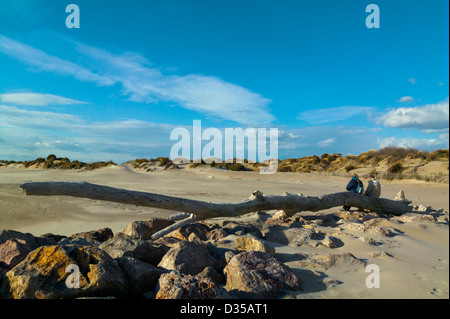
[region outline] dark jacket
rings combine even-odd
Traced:
[[[347,191],[355,192],[356,194],[358,185],[362,188],[364,187],[362,182],[357,180],[356,177],[352,177],[352,178],[346,187]]]

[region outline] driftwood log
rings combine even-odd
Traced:
[[[402,191],[395,200],[381,198],[377,199],[350,192],[342,192],[315,197],[294,194],[274,195],[265,195],[256,190],[248,199],[238,203],[214,203],[144,192],[121,189],[84,182],[32,182],[19,185],[27,195],[35,195],[48,196],[57,195],[79,197],[142,206],[178,211],[194,214],[196,218],[200,220],[217,217],[231,217],[257,211],[281,209],[291,215],[298,212],[307,211],[314,212],[344,205],[368,210],[379,213],[386,213],[396,215],[401,215],[412,211],[411,202],[405,199]]]

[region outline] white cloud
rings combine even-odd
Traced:
[[[139,157],[152,157],[169,155],[170,148],[173,143],[170,139],[170,131],[175,126],[164,124],[159,124],[137,120],[131,120],[96,122],[90,123],[75,115],[43,111],[27,110],[12,106],[0,105],[0,130],[2,138],[2,147],[0,151],[0,159],[18,159],[42,157],[52,153],[58,156],[66,156],[72,159],[87,161],[112,159],[119,162],[133,159]]]
[[[77,49],[84,54],[99,62],[98,66],[102,73],[106,75],[123,86],[123,93],[128,95],[131,101],[150,103],[160,100],[176,102],[182,107],[219,118],[246,124],[253,123],[267,123],[275,120],[268,110],[268,106],[271,101],[245,88],[222,80],[216,77],[196,74],[182,75],[164,75],[157,67],[152,67],[150,62],[143,57],[133,53],[128,53],[121,55],[115,55],[104,50],[84,45],[78,44]]]
[[[321,147],[327,147],[335,143],[336,142],[336,138],[328,138],[323,140],[322,140],[317,143],[318,146]]]
[[[6,94],[0,94],[0,102],[26,106],[38,106],[61,105],[82,104],[86,104],[86,102],[77,101],[77,100],[70,99],[55,95],[50,94],[30,93],[8,93]]]
[[[394,109],[375,119],[376,123],[383,126],[393,128],[427,129],[442,129],[449,126],[449,102],[448,100],[434,104],[428,104],[424,106],[412,107],[407,108],[405,107]]]
[[[410,96],[404,96],[402,97],[397,101],[404,103],[407,102],[413,102],[414,100],[414,98]]]
[[[227,82],[217,77],[197,74],[179,75],[164,75],[158,68],[153,66],[148,60],[136,53],[127,53],[120,55],[116,55],[101,49],[81,44],[76,45],[77,50],[86,57],[93,59],[95,71],[86,68],[70,61],[64,60],[4,36],[0,34],[0,51],[14,57],[23,62],[40,70],[67,76],[73,76],[80,81],[91,82],[101,85],[111,86],[118,83],[122,86],[124,95],[128,96],[129,100],[145,103],[154,103],[159,101],[174,102],[184,108],[218,118],[245,124],[269,123],[275,119],[268,107],[271,101],[258,94],[238,85]]]
[[[424,150],[433,150],[439,148],[448,148],[448,133],[446,137],[445,134],[441,134],[438,139],[434,138],[427,139],[425,138],[401,137],[394,137],[378,138],[378,142],[379,148],[390,146],[394,146],[407,148],[409,147]]]
[[[102,76],[72,62],[52,56],[40,50],[11,39],[0,34],[0,52],[10,55],[26,64],[37,68],[38,70],[50,72],[65,76],[72,76],[81,81],[94,82],[99,85],[113,85],[114,83],[110,78]]]
[[[297,117],[297,119],[309,122],[310,124],[317,125],[340,121],[346,120],[355,116],[362,114],[369,114],[373,109],[372,107],[356,106],[343,106],[339,107],[311,110],[305,111],[300,113]]]

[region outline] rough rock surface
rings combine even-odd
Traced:
[[[113,238],[101,244],[99,247],[101,249],[108,253],[112,258],[118,258],[124,256],[133,257],[144,262],[149,263],[155,266],[161,261],[162,257],[166,254],[169,249],[169,247],[165,245],[151,241],[147,241],[143,240],[126,238]]]
[[[210,266],[214,267],[217,263],[217,260],[212,257],[207,247],[203,244],[195,242],[185,241],[181,241],[169,250],[163,257],[158,266],[170,270],[175,270],[186,274],[195,275],[202,271],[205,268]]]
[[[256,238],[250,237],[238,236],[240,237],[236,237],[235,241],[236,245],[236,249],[239,251],[259,251],[267,253],[273,255],[275,254],[275,249],[266,243],[262,240]]]
[[[167,219],[153,217],[144,221],[135,221],[127,225],[122,231],[122,233],[132,238],[146,240],[150,240],[152,235],[157,232],[173,224],[174,222]]]
[[[80,237],[85,239],[89,241],[94,240],[100,242],[104,242],[113,237],[113,231],[109,228],[102,228],[102,229],[85,232],[73,234],[70,238],[73,239]]]
[[[171,271],[173,272],[163,274],[160,278],[155,290],[157,290],[156,299],[215,299],[220,298],[221,294],[220,287],[211,280],[207,278],[202,278],[194,276],[186,275],[176,271]]]
[[[123,272],[114,260],[102,250],[87,246],[81,247],[74,246],[65,248],[56,245],[41,247],[33,251],[20,263],[6,274],[9,285],[10,294],[15,299],[39,299],[62,298],[73,298],[87,296],[123,296],[126,292],[126,281]],[[71,288],[65,282],[69,276],[76,276],[72,272],[66,272],[67,266],[76,265],[79,270],[79,288]]]
[[[11,269],[19,263],[26,258],[26,257],[31,251],[30,247],[24,240],[18,239],[12,238],[14,239],[9,239],[4,243],[0,245],[0,266],[6,269]]]
[[[140,296],[149,291],[153,291],[157,283],[160,276],[164,271],[150,264],[141,261],[132,257],[121,257],[117,259],[120,266],[126,275],[127,281],[129,284],[128,289],[128,293],[132,296]]]
[[[302,260],[297,262],[301,267],[326,270],[334,266],[338,263],[346,263],[350,264],[365,265],[364,261],[360,260],[350,253],[336,254],[327,254],[321,255],[312,253],[314,254],[297,254],[303,258]]]
[[[298,277],[291,271],[289,267],[282,263],[272,256],[264,252],[252,251],[248,251],[237,254],[233,257],[225,268],[224,272],[226,275],[226,288],[230,291],[234,291],[239,295],[249,298],[265,298],[278,297],[284,294],[288,290],[302,290],[302,283]]]
[[[47,245],[51,245],[56,244],[55,240],[51,238],[36,237],[29,233],[22,233],[17,231],[11,230],[4,230],[0,232],[0,244],[4,243],[5,242],[9,239],[20,239],[26,242],[30,247],[33,250],[41,246]]]

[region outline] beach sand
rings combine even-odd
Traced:
[[[19,187],[21,183],[44,181],[83,181],[120,188],[220,203],[236,203],[248,198],[253,191],[258,190],[266,194],[280,195],[285,192],[315,196],[344,191],[349,178],[316,174],[278,173],[270,175],[261,175],[255,172],[235,172],[207,167],[192,169],[187,168],[150,172],[134,170],[124,164],[90,171],[27,169],[10,166],[0,168],[0,230],[11,229],[22,232],[29,232],[36,236],[48,233],[66,235],[108,227],[117,233],[132,221],[147,219],[151,217],[167,217],[176,212],[159,209],[62,196],[25,196]],[[329,248],[322,245],[315,247],[304,245],[297,247],[283,246],[276,243],[270,243],[276,250],[276,256],[293,270],[303,282],[303,292],[290,294],[295,298],[449,298],[449,234],[448,225],[440,223],[400,223],[394,218],[385,222],[396,228],[395,236],[388,237],[377,234],[367,234],[345,228],[351,221],[342,219],[332,226],[317,226],[318,230],[339,238],[344,244],[339,248]],[[394,199],[399,190],[403,190],[407,198],[417,205],[422,204],[449,211],[449,185],[445,184],[411,180],[389,181],[382,180],[382,197]],[[340,254],[349,252],[365,264],[341,262],[326,270],[305,268],[300,264],[301,254]],[[366,272],[366,265],[377,264],[380,275],[380,288],[370,288],[366,287],[366,279],[372,272]],[[373,247],[360,239],[369,235],[381,244]],[[234,235],[230,235],[223,241],[234,246]],[[319,213],[335,213],[341,210],[337,207]],[[373,257],[372,253],[381,251],[387,253],[380,257]],[[310,212],[301,212],[299,216],[319,214]]]

